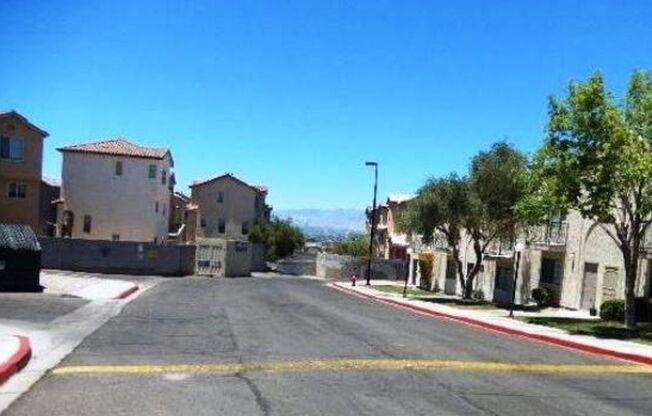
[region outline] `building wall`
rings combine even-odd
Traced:
[[[218,180],[201,185],[192,188],[192,202],[199,206],[200,224],[197,235],[207,238],[222,238],[238,240],[247,240],[247,235],[242,233],[242,222],[248,222],[250,229],[258,217],[256,204],[257,192],[253,189],[229,177],[225,177]],[[218,233],[218,223],[221,218],[225,221],[225,233]],[[224,202],[218,202],[218,192],[224,192]],[[206,226],[201,226],[203,220]]]
[[[101,273],[180,276],[193,274],[195,262],[195,245],[160,245],[149,242],[132,242],[94,241],[78,239],[47,238],[42,236],[39,240],[42,251],[42,267],[46,269],[53,269]]]
[[[73,238],[96,240],[112,240],[113,234],[118,234],[121,241],[153,241],[162,242],[167,240],[169,215],[171,160],[167,156],[163,160],[69,152],[63,152],[62,195],[66,209],[74,213]],[[92,215],[91,233],[85,233],[83,229],[84,215]],[[157,165],[157,178],[148,179],[149,164]],[[122,161],[122,175],[118,177],[115,173],[116,161]],[[161,177],[164,169],[168,180],[163,185]],[[158,213],[155,206],[158,201]]]
[[[21,224],[27,224],[39,235],[42,231],[41,223],[39,215],[40,187],[42,167],[43,138],[41,134],[31,129],[16,117],[8,116],[0,118],[0,136],[19,137],[24,139],[25,154],[23,161],[17,161],[0,159],[0,223]],[[10,182],[19,182],[27,185],[26,199],[8,199],[8,187]]]

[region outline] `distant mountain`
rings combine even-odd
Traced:
[[[291,218],[295,224],[301,228],[308,237],[321,238],[331,237],[336,238],[345,236],[352,233],[360,233],[364,231],[365,225],[365,214],[363,210],[347,209],[293,209],[289,210],[276,210],[272,213],[282,219]]]

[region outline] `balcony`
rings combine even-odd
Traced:
[[[514,243],[511,239],[497,239],[490,242],[485,251],[485,255],[489,257],[510,257],[513,255]]]
[[[567,241],[568,229],[568,223],[564,221],[551,221],[546,224],[537,226],[530,227],[528,230],[529,238],[530,242],[537,245],[556,246],[565,246]]]

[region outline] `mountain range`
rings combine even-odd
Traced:
[[[285,219],[290,218],[309,237],[321,239],[322,238],[340,238],[350,234],[364,232],[365,226],[365,215],[364,210],[348,209],[290,209],[286,210],[276,210],[272,213],[280,218]]]

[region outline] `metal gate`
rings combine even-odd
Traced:
[[[226,241],[219,239],[197,239],[196,264],[196,274],[208,276],[224,276],[226,252]]]

